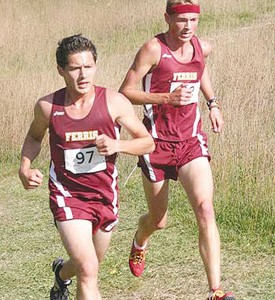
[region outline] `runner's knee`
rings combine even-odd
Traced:
[[[202,201],[198,206],[196,209],[196,216],[200,225],[203,226],[207,225],[209,222],[213,222],[215,219],[215,214],[213,204],[205,201]]]
[[[99,265],[98,262],[95,262],[86,260],[76,265],[76,274],[78,278],[82,281],[88,281],[92,279],[92,278],[96,279],[98,276]]]

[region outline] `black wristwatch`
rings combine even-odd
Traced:
[[[218,101],[215,97],[211,99],[206,102],[207,105],[209,110],[210,110],[215,107],[218,108],[219,108],[219,103]],[[214,103],[216,105],[211,105]]]

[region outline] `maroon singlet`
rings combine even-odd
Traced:
[[[119,138],[119,134],[120,126],[113,122],[107,107],[106,96],[106,89],[95,85],[95,97],[93,105],[87,116],[81,119],[74,119],[67,115],[64,105],[65,99],[65,89],[58,90],[54,94],[51,117],[49,127],[49,136],[51,156],[49,187],[51,194],[58,194],[64,197],[75,197],[87,200],[101,201],[106,204],[110,204],[117,208],[117,194],[118,190],[117,181],[117,170],[115,166],[116,154],[107,157],[99,155],[94,144],[94,138],[96,134],[105,134],[114,139]]]
[[[194,54],[192,60],[186,63],[179,62],[172,54],[165,40],[163,33],[156,36],[161,47],[161,57],[158,65],[143,78],[143,87],[144,91],[152,93],[166,93],[171,92],[182,83],[188,83],[193,91],[193,103],[178,108],[168,104],[156,105],[158,104],[148,104],[144,106],[144,123],[153,138],[165,141],[171,141],[173,142],[182,141],[195,136],[201,131],[201,121],[200,114],[197,103],[200,86],[200,82],[204,69],[204,58],[201,46],[196,36],[192,36],[191,43],[194,50]]]

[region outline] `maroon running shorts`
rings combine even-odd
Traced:
[[[207,141],[207,137],[205,133],[201,132],[195,136],[183,141],[177,142],[163,141],[159,140],[155,140],[156,147],[153,153],[144,155],[139,157],[138,165],[142,170],[145,176],[152,182],[156,182],[161,181],[167,179],[177,180],[179,167],[180,168],[191,161],[199,157],[207,157],[210,162],[210,156],[208,150]]]
[[[65,197],[61,195],[50,194],[50,208],[53,214],[55,221],[63,221],[77,219],[88,220],[92,222],[93,226],[93,235],[100,229],[106,231],[111,231],[118,222],[117,208],[114,208],[112,205],[103,203],[103,202],[73,197]]]

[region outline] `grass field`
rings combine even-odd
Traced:
[[[33,106],[38,97],[64,86],[56,71],[54,54],[59,38],[81,32],[92,39],[97,46],[99,54],[99,71],[96,82],[117,90],[141,43],[166,28],[162,17],[166,1],[135,0],[90,0],[66,1],[0,0],[1,15],[0,24],[2,38],[0,42],[1,65],[0,72],[1,91],[0,114],[0,171],[0,300],[48,299],[53,278],[50,267],[53,258],[61,255],[66,257],[53,224],[48,204],[47,179],[40,189],[30,192],[23,191],[17,175],[20,149],[31,119]],[[202,101],[201,106],[205,130],[208,134],[211,153],[213,158],[211,163],[215,180],[215,205],[222,242],[222,281],[225,289],[232,289],[241,300],[275,300],[275,199],[274,195],[275,173],[275,117],[275,71],[275,4],[273,0],[258,1],[254,0],[210,0],[202,2],[202,15],[198,34],[209,39],[213,45],[213,51],[208,62],[214,88],[222,103],[223,113],[226,123],[223,133],[217,137],[212,134],[206,106]],[[119,161],[121,196],[120,223],[113,235],[111,246],[100,272],[100,287],[105,300],[137,299],[142,300],[204,299],[207,292],[207,282],[197,248],[197,230],[193,215],[184,193],[177,184],[171,183],[169,221],[166,229],[153,235],[149,247],[147,269],[142,278],[133,278],[128,269],[128,253],[139,215],[146,211],[139,170],[135,171],[124,187],[125,180],[135,165],[137,158],[120,155]],[[46,177],[48,173],[48,151],[46,144],[35,165],[41,169]],[[70,290],[75,294],[75,284]]]

